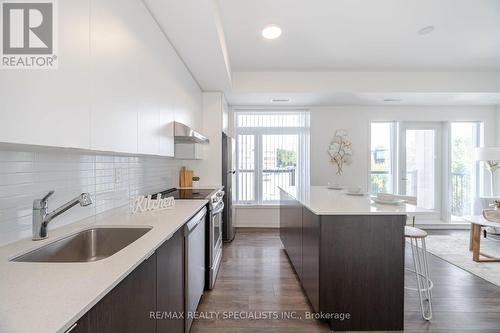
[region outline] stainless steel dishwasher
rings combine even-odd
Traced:
[[[207,209],[205,207],[197,213],[185,226],[184,232],[185,236],[185,296],[185,332],[189,333],[193,320],[193,315],[197,309],[199,302],[204,290],[205,282],[205,224]]]

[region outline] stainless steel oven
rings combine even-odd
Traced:
[[[222,258],[222,219],[224,208],[223,196],[225,192],[221,191],[218,191],[211,197],[209,205],[208,242],[208,255],[207,262],[208,260],[207,279],[207,289],[213,289],[217,276]]]

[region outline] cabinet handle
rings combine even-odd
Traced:
[[[76,328],[78,323],[74,323],[69,329],[65,331],[65,333],[69,333],[70,332],[74,329]]]

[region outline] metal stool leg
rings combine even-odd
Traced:
[[[422,239],[422,252],[424,256],[423,259],[426,279],[427,291],[427,299],[429,303],[429,321],[432,317],[432,282],[430,278],[428,260],[426,248],[426,244],[425,239]]]
[[[412,250],[412,254],[415,271],[415,277],[417,281],[418,292],[421,310],[422,314],[425,320],[424,309],[424,308],[422,296],[422,285],[420,269],[420,264],[418,246],[417,240],[412,238],[411,241]]]
[[[410,238],[412,252],[413,262],[415,269],[414,271],[409,269],[408,270],[415,273],[415,275],[417,282],[417,289],[411,288],[406,289],[418,291],[422,315],[425,320],[430,320],[432,317],[432,294],[431,289],[433,288],[433,284],[430,278],[425,243],[425,239],[421,239],[422,248],[418,246],[418,239]],[[424,306],[424,298],[428,305]]]
[[[420,267],[423,274],[422,280],[424,288],[423,289],[423,293],[428,303],[427,310],[428,310],[426,315],[423,311],[423,315],[424,319],[429,320],[432,318],[432,303],[431,284],[428,266],[427,254],[426,249],[425,239],[421,239],[421,246],[420,250],[421,258],[420,256],[421,263]]]

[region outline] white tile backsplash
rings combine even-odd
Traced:
[[[54,209],[85,191],[91,193],[94,204],[88,207],[76,207],[50,222],[49,230],[86,218],[94,216],[99,213],[128,204],[130,196],[155,193],[178,185],[178,174],[182,161],[170,158],[147,156],[133,156],[106,154],[97,154],[81,151],[52,148],[36,148],[20,145],[0,146],[0,245],[2,245],[31,236],[32,201],[43,196],[50,190],[56,191],[49,203],[49,209]]]

